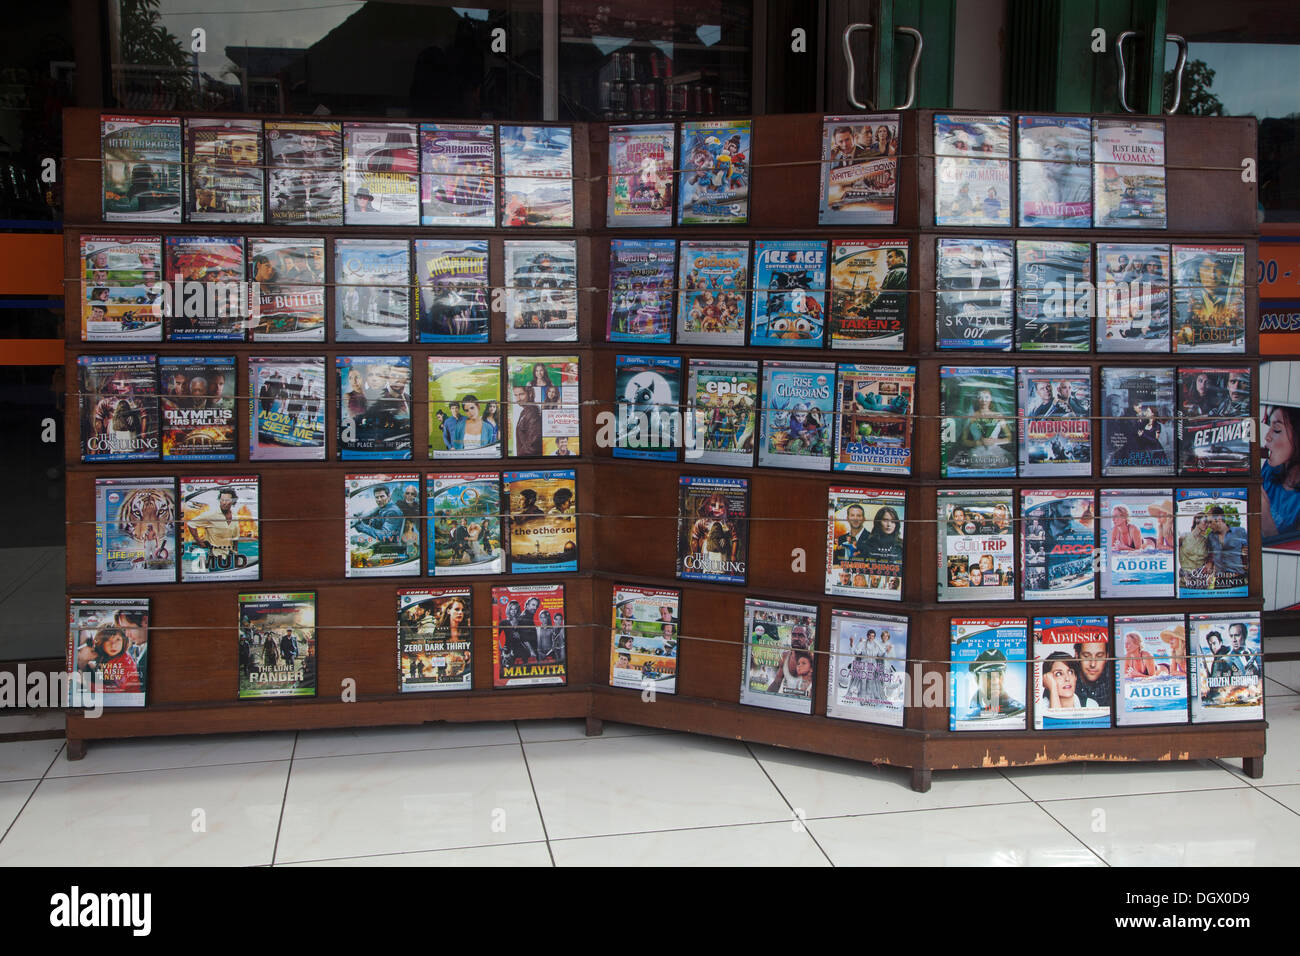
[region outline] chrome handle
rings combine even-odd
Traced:
[[[911,108],[915,100],[917,85],[916,81],[918,67],[924,44],[923,37],[919,30],[911,27],[897,27],[895,32],[912,36],[916,42],[909,66],[906,102],[894,107],[895,110],[906,110]]]
[[[848,67],[847,92],[849,101],[856,109],[875,109],[874,102],[863,103],[857,99],[855,88],[856,84],[856,72],[854,58],[850,45],[850,37],[857,30],[873,30],[873,25],[865,23],[855,23],[847,25],[842,36],[842,42],[843,50]]]
[[[1119,72],[1118,85],[1118,95],[1121,107],[1125,112],[1136,113],[1137,111],[1129,105],[1127,98],[1127,69],[1124,54],[1124,42],[1128,39],[1138,35],[1138,31],[1126,30],[1119,34],[1115,46]]]
[[[1178,49],[1173,82],[1174,89],[1173,104],[1164,112],[1174,115],[1179,107],[1181,100],[1183,76],[1187,58],[1188,48],[1187,40],[1183,36],[1175,34],[1166,34],[1166,41],[1175,43]]]

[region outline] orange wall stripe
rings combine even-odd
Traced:
[[[59,234],[10,234],[0,234],[0,295],[38,295],[63,299],[64,291],[62,278],[63,266],[63,236]]]
[[[59,339],[0,339],[0,366],[63,366],[65,341]]]

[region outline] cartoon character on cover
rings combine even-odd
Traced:
[[[715,159],[721,178],[720,184],[727,190],[733,190],[743,188],[745,181],[746,156],[741,147],[741,137],[737,134],[730,137],[723,148],[717,153]]]

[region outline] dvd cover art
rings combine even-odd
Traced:
[[[335,239],[334,244],[334,273],[336,285],[335,342],[369,341],[406,342],[410,341],[410,315],[411,283],[409,242],[404,239]]]
[[[568,127],[503,125],[499,127],[501,172],[503,176],[501,222],[502,227],[570,227],[574,226],[573,167],[572,129]]]
[[[86,462],[157,460],[160,456],[160,421],[156,355],[116,355],[82,355],[78,357],[81,461]]]
[[[678,225],[717,224],[744,224],[748,222],[750,184],[751,120],[682,122],[677,174],[680,178],[678,193]]]
[[[1047,730],[1111,727],[1114,685],[1111,673],[1109,622],[1105,616],[1093,617],[1050,617],[1033,619],[1034,729]]]
[[[612,457],[622,458],[677,461],[677,448],[684,444],[681,391],[681,358],[673,356],[640,356],[619,354],[615,361],[615,394],[617,398],[617,420]]]
[[[248,274],[256,297],[251,326],[252,340],[258,342],[300,341],[325,342],[325,242],[324,238],[257,239],[249,238],[248,243]]]
[[[1096,117],[1092,119],[1094,192],[1093,224],[1095,228],[1123,228],[1166,229],[1166,188],[1164,123],[1158,120],[1109,119]]]
[[[819,224],[891,225],[896,221],[896,199],[900,137],[899,113],[824,117],[822,123],[821,167],[819,201]]]
[[[441,124],[423,123],[419,129],[421,168],[421,225],[494,227],[496,223],[495,136],[492,124]]]
[[[404,123],[345,123],[343,128],[344,146],[344,220],[347,225],[418,225],[420,216],[419,175],[419,153],[417,125]]]
[[[581,452],[579,355],[556,356],[508,356],[507,361],[507,413],[509,417],[508,456],[522,458],[578,456]]]
[[[1092,340],[1091,320],[1093,312],[1092,246],[1086,242],[1018,240],[1016,248],[1017,279],[1016,304],[1016,349],[1020,351],[1089,351]]]
[[[751,345],[814,348],[820,348],[824,345],[827,279],[826,262],[827,246],[825,242],[805,240],[757,240],[755,244]]]
[[[164,295],[162,303],[168,341],[245,341],[248,326],[249,296],[244,280],[244,240],[239,237],[168,236],[164,237],[165,275],[170,285],[171,296]]]
[[[830,347],[838,349],[903,350],[909,309],[908,273],[910,243],[906,240],[833,240],[830,245]]]
[[[1102,474],[1106,476],[1125,475],[1157,476],[1174,474],[1174,370],[1170,368],[1101,368],[1102,417]]]
[[[488,287],[488,240],[437,240],[417,239],[414,243],[416,285],[416,314],[418,341],[446,343],[488,342],[489,338]]]
[[[939,554],[937,597],[938,601],[985,601],[1014,599],[1015,566],[1012,492],[1008,489],[990,490],[938,490]]]
[[[828,510],[825,590],[827,594],[882,600],[901,601],[904,573],[904,525],[906,492],[899,490],[831,486],[828,490]]]
[[[1300,488],[1295,487],[1300,465],[1300,394],[1290,394],[1300,368],[1296,363],[1270,361],[1260,365],[1260,432],[1258,454],[1260,458],[1261,496],[1261,536],[1265,554],[1263,569],[1266,581],[1274,568],[1280,569],[1286,559],[1285,552],[1300,551]]]
[[[1092,222],[1091,125],[1087,117],[1021,115],[1018,119],[1019,227],[1089,228]]]
[[[1170,288],[1171,262],[1169,245],[1157,243],[1097,243],[1097,350],[1101,352],[1169,352],[1171,348],[1170,327]]]
[[[260,120],[189,117],[185,121],[186,183],[186,222],[259,223],[264,221],[263,195],[265,162],[262,146],[262,124]]]
[[[673,158],[675,154],[675,125],[671,123],[609,127],[607,226],[671,226],[674,206],[673,181]]]
[[[504,269],[507,283],[505,326],[506,341],[576,341],[578,316],[577,277],[577,248],[575,240],[536,241],[526,240],[506,240],[504,244]]]
[[[1011,226],[1010,167],[1010,117],[1001,115],[935,114],[934,119],[935,188],[935,224],[941,226]]]
[[[1095,495],[1092,489],[1051,489],[1024,491],[1021,496],[1021,525],[1022,595],[1024,600],[1092,600],[1095,596],[1094,564],[1095,542]]]
[[[229,580],[259,580],[261,575],[259,517],[259,477],[254,476],[182,477],[179,481],[181,529],[181,552],[180,569],[182,582],[199,582]]]
[[[345,576],[349,578],[385,576],[416,576],[420,575],[421,523],[420,475],[414,473],[404,474],[345,475],[346,553]]]
[[[1191,722],[1195,724],[1232,721],[1264,720],[1264,666],[1259,613],[1253,610],[1230,613],[1189,615],[1191,662]]]
[[[699,463],[748,467],[753,463],[760,387],[757,361],[700,359],[691,358],[689,362],[689,380],[687,389],[690,418],[687,428],[694,427],[696,437],[692,447],[688,446],[686,457]]]
[[[492,589],[493,675],[495,688],[563,684],[567,683],[566,621],[563,584],[497,586]]]
[[[832,608],[831,615],[828,670],[827,716],[897,727],[903,726],[907,683],[906,669],[909,621],[904,617]]]
[[[341,123],[315,120],[269,121],[265,123],[266,146],[268,154],[268,223],[280,225],[316,225],[337,226],[343,224],[343,152]]]
[[[242,593],[238,595],[239,621],[239,699],[316,697],[318,672],[317,663],[316,596],[314,592]]]
[[[434,474],[426,476],[427,507],[432,531],[428,534],[428,573],[434,577],[473,574],[499,574],[505,572],[505,543],[502,517],[503,513],[499,472],[480,472],[476,473]]]
[[[757,458],[758,466],[827,470],[832,450],[835,391],[835,365],[828,363],[805,363],[769,361],[763,363],[761,432]]]
[[[749,296],[749,242],[724,242],[681,240],[680,247],[679,286],[677,325],[677,343],[683,344],[744,345],[747,317],[746,306]]]
[[[626,240],[610,239],[609,277],[610,293],[606,340],[666,343],[671,341],[674,310],[674,270],[676,254],[676,241],[670,239]]]
[[[1018,456],[1016,428],[1013,423],[1016,416],[1016,370],[1011,367],[942,366],[940,370],[941,458],[941,478],[1015,476]]]
[[[473,690],[473,636],[472,589],[462,588],[398,589],[398,667],[399,689],[402,693]]]
[[[504,494],[507,503],[510,568],[512,574],[578,571],[578,538],[576,473],[572,470],[508,471],[503,474]]]
[[[936,254],[937,290],[936,301],[937,347],[941,349],[971,349],[1011,351],[1013,335],[1013,242],[1008,239],[945,239],[937,239]]]
[[[1178,353],[1243,353],[1245,349],[1245,248],[1241,246],[1195,246],[1174,244],[1172,248],[1174,327],[1173,337],[1174,351]]]
[[[1019,399],[1019,469],[1021,477],[1056,476],[1090,476],[1092,472],[1092,420],[1093,412],[1091,370],[1086,367],[1063,367],[1029,368],[1022,367],[1018,369]]]
[[[951,622],[950,711],[949,730],[955,731],[1026,730],[1027,663],[1028,653],[1028,621],[1024,619],[978,618],[953,618]]]
[[[1100,598],[1119,598],[1174,597],[1175,577],[1174,555],[1176,546],[1175,519],[1172,488],[1158,489],[1101,489],[1100,494],[1100,535],[1101,541]]]
[[[80,239],[80,253],[82,268],[82,288],[81,337],[83,341],[162,341],[163,322],[162,295],[158,285],[161,278],[161,236],[101,236],[83,235]]]
[[[150,621],[150,602],[148,598],[110,598],[98,599],[70,598],[68,602],[68,637],[66,661],[69,680],[67,699],[60,701],[50,701],[52,705],[74,708],[143,707],[147,704],[148,641]]]
[[[1247,488],[1181,488],[1176,490],[1178,550],[1177,598],[1246,597],[1249,592],[1249,552]]]
[[[339,455],[342,460],[384,459],[407,460],[412,459],[411,400],[411,360],[409,356],[367,356],[336,356],[339,387]]]
[[[236,437],[235,356],[161,356],[157,365],[162,386],[161,405],[162,427],[161,438],[163,459],[181,461],[233,461],[237,459]]]
[[[133,477],[95,480],[96,498],[96,585],[175,583],[177,568],[176,501],[175,478]]]
[[[181,222],[182,149],[181,120],[177,117],[141,117],[104,115],[100,124],[102,171],[102,216],[107,222]]]
[[[628,585],[614,585],[612,597],[613,615],[610,656],[610,686],[672,694],[676,692],[681,593],[678,589],[645,588]]]
[[[501,358],[497,356],[475,357],[430,357],[428,361],[429,403],[429,458],[435,459],[500,458],[502,451]]]
[[[911,474],[913,413],[916,382],[916,366],[888,366],[841,364],[837,370],[836,425],[835,451],[832,462],[834,471],[906,475]]]
[[[1254,432],[1253,414],[1251,410],[1251,370],[1247,368],[1198,368],[1182,367],[1178,369],[1179,391],[1178,445],[1180,474],[1249,473],[1251,440]]]
[[[1116,659],[1116,725],[1120,727],[1155,724],[1185,724],[1188,720],[1188,669],[1186,631],[1183,615],[1161,615],[1117,616],[1113,618],[1113,643]]]
[[[293,358],[249,357],[250,420],[249,435],[250,460],[325,460],[325,358],[320,356]]]
[[[681,579],[737,584],[746,584],[749,530],[748,509],[748,479],[739,478],[679,476],[679,510],[676,567],[676,576]]]
[[[746,598],[744,617],[745,650],[739,703],[806,714],[811,714],[816,676],[815,647],[818,611],[815,605],[770,601]]]

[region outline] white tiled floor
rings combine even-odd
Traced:
[[[1269,740],[1263,780],[1247,780],[1234,760],[1171,764],[1089,765],[935,773],[930,794],[912,793],[905,771],[731,741],[610,724],[600,738],[586,738],[581,720],[457,725],[91,743],[84,761],[66,762],[60,741],[0,742],[0,864],[99,864],[421,866],[680,865],[1233,865],[1300,864],[1300,696],[1280,682],[1268,699]]]

